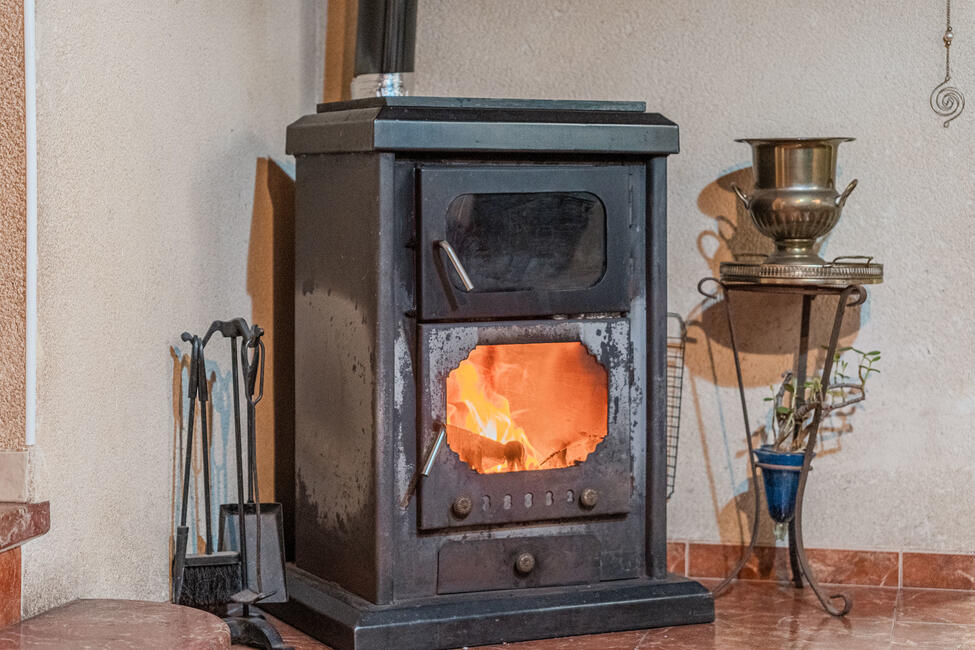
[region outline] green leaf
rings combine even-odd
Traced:
[[[776,413],[780,415],[789,415],[792,413],[792,409],[788,407],[782,406],[780,406],[776,408]]]
[[[767,397],[763,398],[763,401],[770,402],[770,401],[774,401],[774,398],[770,397]]]
[[[785,391],[792,393],[796,392],[795,391],[795,387],[793,385],[789,384],[785,384],[784,387]]]
[[[844,347],[838,348],[837,351],[839,353],[843,353],[847,351],[854,350],[856,349],[850,346],[846,346]]]

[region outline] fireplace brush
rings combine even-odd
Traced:
[[[214,551],[212,542],[210,469],[209,464],[209,436],[207,412],[208,391],[202,340],[197,336],[183,333],[182,339],[192,344],[189,374],[189,397],[190,401],[182,491],[180,523],[177,528],[173,568],[172,598],[174,603],[203,608],[226,604],[240,589],[243,575],[240,554],[234,551]],[[188,500],[192,461],[195,406],[199,400],[201,427],[200,432],[204,485],[205,543],[204,552],[187,555],[188,518]]]

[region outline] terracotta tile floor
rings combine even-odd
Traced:
[[[855,599],[852,611],[844,618],[834,618],[823,612],[810,589],[796,590],[789,585],[757,581],[739,581],[716,600],[716,622],[708,625],[685,626],[526,642],[482,647],[511,650],[614,650],[732,648],[848,648],[861,649],[906,647],[929,648],[975,648],[975,592],[875,587],[842,587]],[[327,647],[279,621],[275,621],[285,639],[299,650],[321,650]],[[701,581],[710,587],[717,581]]]

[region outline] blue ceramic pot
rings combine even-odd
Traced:
[[[780,523],[788,523],[794,515],[800,471],[804,456],[804,452],[786,452],[774,450],[770,445],[764,445],[754,451],[760,465],[765,464],[770,465],[795,467],[795,470],[787,469],[777,469],[762,467],[762,474],[765,490],[768,511],[773,520]]]

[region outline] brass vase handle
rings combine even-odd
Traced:
[[[856,187],[859,180],[853,179],[849,184],[843,192],[836,198],[835,203],[836,207],[842,208],[849,196]]]
[[[744,209],[749,210],[751,205],[751,199],[742,191],[738,185],[733,183],[731,184],[731,188],[744,208]]]

